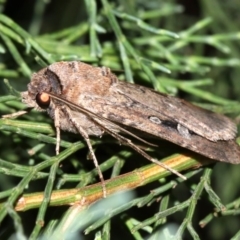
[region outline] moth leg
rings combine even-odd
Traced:
[[[73,124],[77,129],[78,131],[82,136],[86,142],[92,158],[95,166],[97,170],[101,182],[102,184],[103,196],[105,199],[107,195],[106,186],[102,172],[100,168],[96,157],[93,150],[92,145],[90,141],[88,133],[81,127],[72,115],[68,108],[66,107],[62,107],[63,111],[68,115],[68,117]]]
[[[25,114],[29,112],[27,111],[20,111],[10,114],[2,115],[2,118],[7,119],[11,118],[15,118]]]
[[[60,147],[61,136],[60,138],[60,115],[59,108],[55,108],[55,119],[54,123],[56,131],[56,155],[60,154],[59,153]]]

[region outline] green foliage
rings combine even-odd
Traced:
[[[240,4],[237,0],[223,2],[212,0],[195,1],[182,6],[177,1],[143,0],[133,1],[88,0],[82,1],[12,1],[2,0],[0,7],[0,115],[8,114],[27,109],[19,98],[19,92],[25,90],[32,73],[56,61],[80,60],[91,64],[108,66],[117,74],[120,79],[144,85],[169,94],[180,96],[208,109],[231,116],[238,124],[240,109],[240,74],[239,21],[235,21]],[[97,174],[91,162],[86,160],[88,152],[87,147],[80,137],[65,133],[61,142],[61,153],[56,157],[54,151],[56,141],[53,123],[46,114],[33,111],[16,119],[0,119],[0,167],[1,193],[0,218],[2,230],[0,239],[7,239],[12,235],[13,239],[36,239],[42,236],[53,239],[59,239],[59,235],[68,239],[123,239],[240,239],[240,223],[234,215],[239,214],[240,194],[238,187],[239,181],[239,167],[221,163],[217,163],[213,171],[209,168],[189,171],[186,175],[189,179],[185,182],[175,176],[156,180],[130,193],[104,199],[87,209],[83,202],[76,203],[73,196],[69,197],[62,195],[56,207],[49,207],[52,192],[63,189],[77,189],[98,181]],[[148,162],[124,146],[120,146],[109,137],[92,141],[106,179],[117,176],[143,166],[150,167]],[[23,213],[13,207],[24,194],[30,194],[31,203],[26,203],[26,209],[37,208]],[[167,156],[174,157],[178,151],[161,146],[152,153],[161,159]],[[44,193],[44,200],[38,204],[34,203],[37,192]],[[74,207],[60,207],[66,204],[74,202]],[[127,185],[127,181],[118,184]]]

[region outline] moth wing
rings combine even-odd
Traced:
[[[202,109],[188,104],[187,102],[171,97],[169,103],[165,97],[167,97],[145,88],[135,90],[136,86],[129,84],[134,87],[131,89],[125,85],[121,88],[117,88],[116,94],[121,94],[121,105],[111,101],[106,102],[104,108],[106,112],[101,115],[114,122],[130,128],[134,128],[150,135],[164,139],[203,155],[216,160],[233,163],[240,163],[240,149],[234,140],[228,140],[221,136],[225,131],[229,134],[229,139],[234,139],[236,132],[235,125],[226,117]],[[167,102],[169,104],[174,105],[175,112],[170,111],[167,107],[162,105]],[[215,130],[219,132],[220,135],[212,139],[211,134],[215,134]],[[185,118],[177,115],[181,115],[181,111],[188,111]],[[140,93],[147,96],[142,97],[138,95]],[[209,134],[205,134],[205,131],[209,131]],[[194,129],[199,127],[200,124],[200,130]],[[200,123],[203,117],[203,124]],[[221,132],[221,127],[225,129]],[[153,98],[151,94],[155,94]],[[212,123],[208,123],[210,119]],[[193,128],[191,124],[193,120]],[[136,92],[133,94],[132,90]]]
[[[203,109],[185,101],[181,99],[159,93],[151,89],[146,88],[141,86],[136,87],[136,85],[127,83],[122,84],[120,81],[117,88],[119,94],[123,94],[130,101],[140,104],[151,111],[153,115],[157,117],[163,121],[168,120],[179,123],[184,127],[193,132],[212,141],[227,140],[234,139],[236,135],[237,131],[237,127],[230,119],[225,116]]]
[[[94,111],[91,109],[83,107],[62,99],[53,94],[49,94],[54,98],[67,104],[71,108],[83,113],[95,122],[95,119],[105,130],[107,127],[108,132],[116,133],[118,131],[131,136],[140,140],[142,140],[128,129],[134,128],[150,135],[164,139],[213,159],[235,164],[240,163],[240,149],[234,140],[225,141],[221,140],[214,142],[203,137],[193,133],[185,134],[183,130],[181,130],[174,125],[169,124],[165,124],[160,121],[157,121],[154,117],[152,120],[148,118],[157,112],[148,108],[140,103],[131,101],[129,98],[123,97],[120,103],[118,102],[104,101],[104,111]],[[91,103],[94,105],[95,109],[101,109],[98,107],[103,106],[102,99],[97,97],[91,97]]]

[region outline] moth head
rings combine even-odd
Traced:
[[[47,67],[32,75],[31,81],[28,85],[28,89],[26,92],[22,92],[21,94],[22,100],[28,107],[32,107],[40,111],[44,111],[45,110],[50,106],[51,100],[50,96],[46,93],[51,92],[57,94],[61,93],[61,86],[58,78],[56,74],[48,69]]]

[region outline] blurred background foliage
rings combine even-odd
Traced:
[[[155,88],[157,90],[184,98],[208,109],[228,115],[239,124],[240,74],[240,17],[239,13],[240,2],[236,0],[224,1],[210,0],[193,1],[187,0],[171,0],[167,1],[155,0],[120,1],[68,0],[25,0],[21,1],[1,0],[0,5],[0,111],[1,115],[12,113],[25,108],[13,90],[10,92],[3,80],[8,79],[11,86],[18,91],[24,91],[32,73],[53,62],[63,60],[80,60],[91,64],[109,66],[121,79]],[[189,180],[165,192],[147,206],[140,208],[135,207],[122,212],[111,220],[111,230],[101,233],[101,227],[85,236],[81,233],[75,238],[98,239],[164,239],[163,237],[151,236],[151,231],[156,232],[160,229],[167,236],[169,229],[178,229],[187,214],[183,211],[173,214],[155,228],[152,225],[132,235],[130,226],[136,221],[140,222],[152,216],[159,211],[161,199],[165,199],[169,207],[184,201],[190,197],[203,172],[203,171]],[[49,156],[54,156],[54,145],[19,134],[21,127],[9,129],[2,122],[0,134],[1,182],[2,199],[10,196],[10,192],[19,182],[19,178],[8,172],[2,165],[4,161],[29,166],[44,160],[40,152],[44,152],[45,159]],[[235,209],[218,218],[214,218],[202,229],[198,223],[211,213],[214,207],[209,200],[209,195],[203,192],[194,212],[192,225],[198,235],[191,236],[188,231],[184,232],[183,239],[239,239],[240,223],[235,215],[239,213],[239,201],[234,204]],[[239,167],[223,163],[216,163],[211,178],[211,186],[225,205],[239,198]],[[17,215],[11,213],[2,221],[0,233],[1,239],[27,239],[30,234],[33,240],[38,234],[31,235],[37,216],[37,210],[31,210]],[[59,180],[64,173],[71,174],[91,171],[93,163],[85,161],[88,149],[84,148],[72,156],[57,173]],[[27,121],[50,124],[46,133],[53,134],[52,122],[46,114],[33,112],[21,118]],[[125,148],[116,144],[109,149],[104,145],[99,145],[97,156],[101,162]],[[50,232],[48,223],[61,219],[66,208],[48,208],[45,217],[45,225]],[[45,190],[46,178],[25,186],[24,193],[32,193]],[[134,162],[134,152],[132,157],[125,162],[121,174],[148,163],[143,159]],[[135,196],[145,196],[151,190],[159,186],[158,182],[136,189]],[[63,138],[73,143],[78,137],[65,133]],[[74,187],[73,182],[53,187],[60,188]],[[83,156],[80,164],[76,156]],[[168,149],[164,156],[172,152]],[[173,176],[165,181],[177,178]],[[87,223],[82,229],[88,227]],[[111,174],[106,172],[106,177]]]

